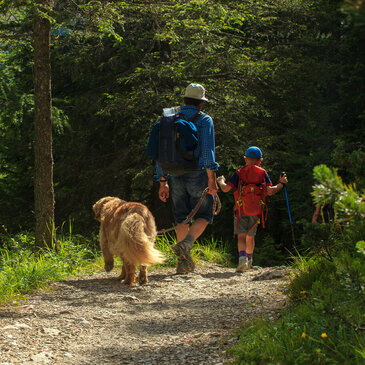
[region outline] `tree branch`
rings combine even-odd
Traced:
[[[11,35],[3,33],[0,33],[0,39],[20,39],[27,38],[27,39],[32,37],[32,35],[31,33],[23,34],[16,34]]]

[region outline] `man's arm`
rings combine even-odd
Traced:
[[[212,195],[216,195],[218,191],[218,187],[216,177],[216,172],[212,170],[208,170],[208,169],[206,170],[208,177],[208,193]]]
[[[212,118],[205,114],[201,122],[200,133],[200,139],[201,157],[208,176],[208,193],[212,195],[216,195],[218,191],[218,187],[216,179],[216,171],[220,165],[215,162],[215,144],[214,127]]]

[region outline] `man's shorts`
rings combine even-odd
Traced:
[[[195,207],[199,201],[204,191],[208,186],[208,178],[206,170],[198,170],[179,176],[169,176],[170,194],[173,204],[173,212],[176,224],[178,224],[183,222]],[[214,199],[212,195],[207,194],[204,199],[199,209],[193,219],[203,218],[211,224],[213,221],[213,205]]]
[[[241,214],[241,217],[236,216],[234,220],[234,233],[237,234],[247,234],[249,231],[248,236],[253,237],[256,235],[258,224],[256,224],[258,220],[258,216],[246,216]],[[238,226],[237,223],[237,219],[238,221]]]

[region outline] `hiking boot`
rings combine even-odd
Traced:
[[[190,267],[194,268],[196,266],[195,265],[191,256],[190,249],[191,251],[192,245],[189,245],[183,242],[181,242],[172,247],[173,250],[178,257],[183,258],[189,263]]]
[[[248,260],[246,256],[243,256],[239,258],[239,262],[237,268],[236,267],[236,272],[242,273],[243,272],[247,270],[248,270]],[[252,259],[251,262],[252,264]]]
[[[194,272],[195,267],[194,263],[193,266],[186,260],[183,258],[178,258],[176,273],[177,274],[186,274],[190,272]]]
[[[249,260],[247,260],[247,270],[250,270],[252,267],[253,260],[251,259]]]

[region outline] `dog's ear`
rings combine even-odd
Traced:
[[[95,217],[96,220],[100,221],[101,217],[101,206],[100,202],[98,202],[94,204],[92,208],[94,213]]]
[[[118,198],[107,196],[109,197],[104,197],[100,199],[94,204],[92,208],[96,217],[94,218],[100,222],[103,220],[105,213],[106,212],[103,212],[105,205],[111,201],[116,199],[120,200]]]
[[[93,207],[92,208],[94,212],[95,216],[95,219],[101,222],[101,218],[102,212],[104,205],[112,198],[110,197],[105,197],[100,199],[93,205]]]

